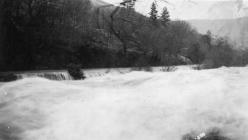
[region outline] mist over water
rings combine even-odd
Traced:
[[[248,126],[248,92],[248,68],[219,68],[221,69],[200,71],[188,70],[179,70],[175,72],[156,72],[152,73],[144,72],[133,72],[126,74],[108,74],[102,77],[91,78],[83,81],[66,81],[62,82],[52,81],[40,78],[27,78],[15,82],[0,84],[0,140],[97,140],[160,140],[180,140],[187,134],[197,135],[205,133],[214,129],[218,130],[224,136],[236,140],[243,140],[248,138],[247,130]]]

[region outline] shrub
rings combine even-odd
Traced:
[[[17,80],[18,78],[15,74],[11,73],[7,74],[0,74],[0,82],[8,82]]]
[[[70,64],[67,69],[68,73],[71,75],[74,80],[78,80],[85,79],[86,78],[84,74],[81,70],[81,66],[79,65],[74,64]]]
[[[217,68],[223,66],[231,66],[234,58],[235,56],[235,52],[231,45],[228,42],[228,41],[222,38],[221,38],[217,40],[216,39],[216,43],[212,45],[210,51],[207,52],[206,57],[203,63],[204,63],[204,68]]]

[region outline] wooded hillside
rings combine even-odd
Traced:
[[[0,71],[17,70],[58,69],[63,69],[72,64],[80,65],[85,68],[112,67],[136,67],[162,65],[173,65],[195,63],[199,64],[202,63],[206,64],[210,67],[214,67],[236,65],[245,65],[248,61],[245,57],[246,51],[239,52],[233,49],[226,39],[213,38],[210,33],[205,35],[200,34],[195,30],[185,21],[170,21],[169,12],[165,7],[162,13],[157,12],[155,2],[151,7],[150,18],[135,12],[134,7],[135,0],[128,1],[124,0],[119,7],[109,6],[95,6],[88,0],[1,0],[0,7],[0,67]]]

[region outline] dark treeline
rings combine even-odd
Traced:
[[[248,63],[247,55],[248,51],[240,51],[234,50],[232,45],[226,39],[213,37],[210,32],[204,35],[200,34],[187,23],[183,21],[170,21],[169,13],[165,7],[161,13],[158,13],[155,2],[151,7],[150,17],[144,16],[136,12],[133,8],[135,1],[124,1],[119,7],[109,6],[94,6],[89,0],[0,0],[0,71],[17,70],[56,69],[63,69],[72,64],[77,64],[86,68],[109,67],[134,67],[164,65],[195,64],[205,64],[208,68],[223,66],[230,66],[235,65],[240,66]]]

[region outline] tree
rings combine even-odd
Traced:
[[[170,20],[170,16],[168,11],[166,7],[164,7],[162,13],[161,12],[161,17],[159,18],[163,26],[167,26],[167,24]]]
[[[201,49],[199,44],[197,43],[195,44],[193,44],[192,47],[190,47],[188,51],[189,51],[188,54],[188,56],[187,56],[194,64],[198,64],[202,63],[205,58],[204,54]]]
[[[203,40],[209,47],[210,50],[211,48],[210,49],[211,45],[212,39],[212,34],[210,30],[209,29],[205,35],[203,35]]]
[[[234,53],[233,46],[229,43],[227,42],[229,41],[224,38],[219,38],[211,45],[211,49],[206,53],[206,58],[204,64],[206,68],[217,68],[223,66],[230,66],[232,63],[235,55]]]
[[[179,57],[182,56],[187,56],[187,52],[188,48],[190,48],[196,40],[198,40],[197,36],[195,32],[187,22],[183,21],[173,21],[168,24],[167,28],[161,28],[161,27],[157,30],[159,30],[157,37],[155,39],[158,41],[155,41],[154,53],[157,55],[163,65],[170,65],[179,64],[180,62]]]
[[[105,20],[108,26],[107,30],[117,39],[120,41],[122,49],[123,54],[125,55],[127,54],[127,50],[135,46],[137,47],[140,43],[138,39],[137,41],[137,34],[140,30],[144,24],[145,22],[146,17],[138,13],[131,9],[127,8],[120,7],[116,7],[109,15],[105,17]]]
[[[151,8],[151,10],[149,14],[150,14],[150,19],[152,22],[152,23],[156,24],[157,22],[158,17],[157,13],[158,15],[157,7],[155,3],[156,2],[153,2]]]
[[[119,4],[121,5],[128,9],[133,9],[135,4],[136,0],[122,0],[124,1]]]
[[[66,49],[70,47],[80,46],[77,44],[82,44],[83,40],[83,35],[87,35],[90,34],[89,29],[89,25],[90,17],[88,13],[91,9],[90,4],[88,0],[16,0],[2,0],[0,6],[3,7],[1,14],[1,26],[4,30],[3,37],[1,37],[4,46],[1,51],[3,52],[4,62],[6,65],[7,69],[17,70],[30,69],[34,69],[43,63],[48,64],[48,61],[51,61],[51,65],[56,65],[54,61],[55,53],[59,54],[58,52],[58,48]],[[61,57],[64,57],[61,52]]]

